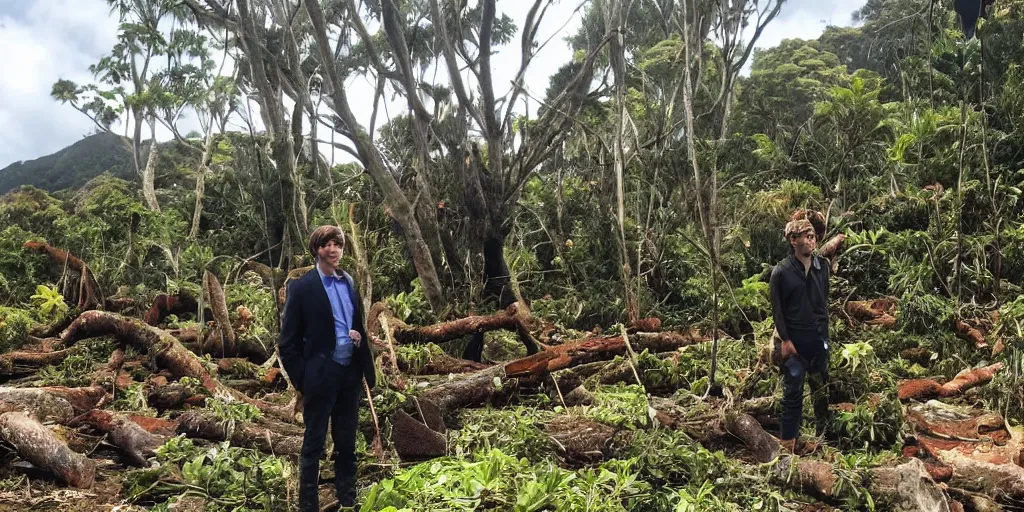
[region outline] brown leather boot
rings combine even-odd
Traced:
[[[797,439],[796,438],[795,446],[796,454],[801,456],[813,454],[819,447],[819,443],[814,441],[807,442]]]
[[[790,439],[788,440],[780,440],[779,442],[781,447],[783,451],[787,452],[789,454],[796,454],[796,439]]]

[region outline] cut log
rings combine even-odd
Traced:
[[[73,451],[47,428],[34,419],[21,412],[8,412],[0,415],[0,437],[15,447],[21,457],[36,466],[50,471],[63,481],[77,488],[90,488],[94,482],[96,471],[95,462]]]
[[[63,269],[65,267],[80,274],[80,281],[78,301],[78,308],[83,311],[95,309],[99,303],[98,285],[84,261],[61,249],[53,247],[46,243],[34,241],[26,241],[22,247],[47,255],[53,263]]]
[[[210,353],[218,354],[223,357],[227,354],[237,354],[236,339],[235,333],[231,324],[224,291],[217,277],[208,271],[204,271],[203,286],[204,294],[213,313],[214,321],[218,335],[214,338],[219,342],[220,347],[211,347]]]
[[[1001,362],[986,367],[964,370],[951,380],[941,385],[933,379],[914,379],[901,382],[898,387],[898,396],[900,400],[918,399],[917,400],[939,397],[950,397],[958,395],[971,388],[988,382],[993,378],[994,374],[1004,366]]]
[[[155,297],[153,304],[144,316],[143,320],[147,325],[156,326],[163,322],[166,317],[171,314],[178,315],[186,313],[198,313],[198,303],[195,298],[183,292],[180,292],[176,295],[172,296],[165,294],[161,294]]]
[[[149,467],[148,458],[154,456],[156,448],[160,447],[165,441],[163,437],[150,433],[125,415],[102,410],[94,410],[73,419],[68,426],[75,427],[82,425],[88,425],[99,431],[107,434],[112,443],[123,451],[128,462],[139,467]]]
[[[442,412],[448,412],[467,407],[491,403],[495,405],[501,405],[517,388],[516,381],[505,379],[504,368],[500,366],[495,366],[427,389],[419,395],[420,400],[431,400]]]
[[[418,421],[414,419],[402,410],[397,410],[390,415],[389,420],[392,426],[392,434],[391,438],[397,453],[402,461],[419,461],[444,456],[448,450],[444,436]]]
[[[66,424],[75,414],[73,407],[68,401],[38,388],[16,388],[0,387],[0,413],[15,412],[22,412],[41,422],[54,422],[60,424]]]
[[[183,413],[179,419],[178,432],[190,437],[218,441],[230,440],[231,445],[239,447],[257,449],[265,453],[281,456],[292,455],[297,455],[301,452],[302,436],[293,431],[285,431],[282,425],[275,425],[271,427],[263,426],[250,422],[244,422],[236,424],[233,429],[229,429],[230,425],[222,419],[207,411],[195,410]]]

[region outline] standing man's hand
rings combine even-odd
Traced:
[[[790,357],[797,355],[797,352],[791,340],[784,340],[781,345],[781,360],[786,361]]]
[[[349,330],[349,336],[355,347],[360,347],[361,343],[361,336],[358,331],[354,330]]]

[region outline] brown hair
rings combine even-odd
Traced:
[[[311,234],[309,240],[308,249],[312,257],[316,260],[319,249],[327,245],[328,242],[333,241],[343,248],[345,245],[345,240],[344,233],[339,227],[331,225],[324,225],[315,229]]]

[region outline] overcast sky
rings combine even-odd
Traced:
[[[49,94],[53,83],[61,78],[87,84],[92,78],[87,68],[112,48],[116,38],[117,20],[109,15],[105,0],[0,0],[0,132],[3,138],[0,144],[0,169],[18,160],[30,160],[53,153],[85,136],[95,128],[92,122],[70,106],[54,101]],[[827,25],[850,25],[852,12],[864,4],[866,0],[787,0],[778,18],[768,26],[758,46],[770,48],[786,38],[816,38]],[[525,82],[532,93],[542,95],[547,86],[547,78],[572,56],[561,37],[556,37],[536,56]],[[538,39],[543,42],[565,25],[565,33],[576,31],[580,18],[573,15],[580,0],[557,0],[549,10]],[[493,59],[496,88],[510,83],[519,64],[517,45],[502,49]],[[372,104],[372,87],[359,78],[350,83],[350,96],[357,116],[368,121]],[[521,0],[500,0],[497,7],[522,25],[529,3]]]

